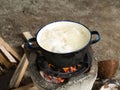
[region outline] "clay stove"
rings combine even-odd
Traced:
[[[61,69],[54,67],[54,65],[49,64],[46,62],[44,62],[43,56],[40,56],[35,52],[34,51],[30,53],[29,58],[28,58],[30,62],[29,69],[29,74],[30,74],[32,79],[34,83],[38,88],[38,90],[91,90],[94,82],[96,80],[97,72],[97,65],[95,60],[93,60],[91,53],[92,52],[88,52],[85,56],[84,60],[86,60],[85,67],[82,67],[82,65],[80,62],[78,65],[70,66],[73,67],[78,67],[72,71],[71,69],[67,67],[66,69],[66,67]]]

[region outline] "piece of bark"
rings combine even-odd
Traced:
[[[27,84],[29,85],[24,86],[14,89],[11,90],[37,90],[39,89],[35,86],[34,86],[33,82],[32,84]]]
[[[4,46],[7,51],[11,54],[12,54],[19,62],[21,58],[19,54],[12,48],[11,48],[9,44],[7,43],[0,37],[0,45]]]
[[[15,88],[19,87],[19,85],[22,79],[27,68],[29,63],[27,58],[25,54],[24,54],[18,66],[17,67],[17,68],[14,73],[11,79],[9,86],[9,88]]]
[[[107,60],[103,61],[99,61],[98,64],[98,77],[102,79],[111,79],[115,74],[119,66],[119,62],[116,60]]]
[[[17,63],[17,62],[14,58],[4,47],[5,46],[1,46],[0,44],[0,50],[8,60],[12,63]]]

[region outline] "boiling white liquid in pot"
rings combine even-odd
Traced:
[[[61,22],[55,22],[47,25],[40,30],[37,35],[37,41],[40,46],[44,49],[48,51],[54,52],[57,53],[67,53],[75,51],[80,49],[87,45],[90,40],[91,35],[87,28],[82,25],[77,23],[64,21],[59,21]]]

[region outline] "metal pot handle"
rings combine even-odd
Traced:
[[[100,41],[101,38],[99,32],[95,31],[91,31],[91,35],[97,35],[97,37],[98,38],[91,40],[91,44],[98,43],[96,42]]]
[[[38,49],[39,48],[36,41],[36,38],[32,38],[27,41],[28,43],[27,44],[29,45],[27,45],[29,49]]]

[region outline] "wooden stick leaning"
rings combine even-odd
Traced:
[[[9,85],[10,88],[17,88],[19,85],[21,81],[28,66],[29,62],[26,56],[26,54],[24,54],[15,72],[16,73],[14,73]],[[28,32],[23,32],[23,35],[26,41],[31,38],[32,38],[32,35]]]
[[[13,75],[9,85],[9,88],[15,88],[19,87],[19,85],[22,79],[27,68],[29,63],[25,54],[24,54],[18,66]]]

